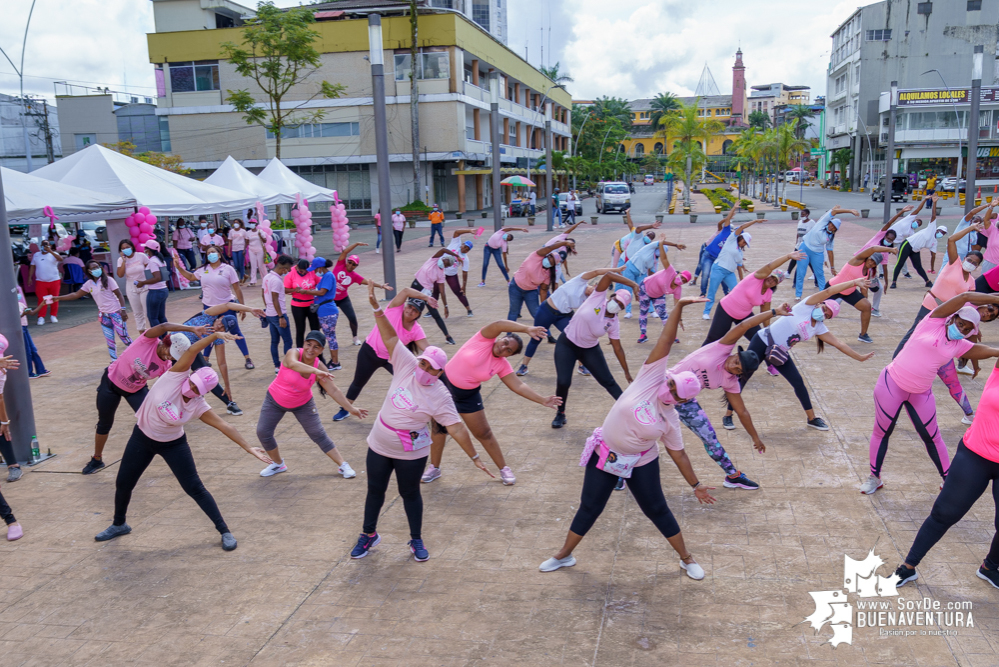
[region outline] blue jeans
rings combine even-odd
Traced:
[[[167,322],[165,307],[168,296],[168,289],[150,289],[147,293],[146,315],[149,322],[149,326],[153,327]]]
[[[382,241],[382,233],[381,226],[378,226],[377,230],[376,249],[376,250],[379,249]]]
[[[498,248],[494,248],[486,244],[484,247],[484,255],[482,273],[482,282],[485,282],[490,259],[491,256],[496,262],[506,281],[509,282],[510,278],[503,262],[502,254],[502,250]]]
[[[279,316],[266,316],[268,324],[271,338],[271,343],[270,350],[275,368],[279,368],[281,364],[281,358],[278,353],[278,345],[279,339],[283,340],[285,354],[292,348],[291,324],[286,316],[286,326],[282,328],[279,324]]]
[[[550,306],[546,301],[539,305],[534,319],[533,326],[541,326],[549,329],[553,326],[563,332],[572,318],[572,313],[566,314],[560,312]],[[525,358],[532,358],[541,341],[530,338],[525,353]]]
[[[233,251],[233,264],[241,281],[245,276],[245,249],[240,251]]]
[[[701,290],[700,296],[705,296],[709,285],[709,282],[715,258],[710,255],[710,253],[705,250],[700,257],[698,268],[701,278],[701,282],[700,286]]]
[[[723,288],[724,294],[728,294],[731,290],[735,288],[738,282],[736,274],[716,264],[711,267],[710,280],[710,284],[707,294],[708,301],[705,303],[704,314],[710,315],[719,286]]]
[[[529,290],[525,290],[519,287],[514,279],[509,285],[508,290],[510,306],[507,319],[511,321],[516,321],[520,317],[521,307],[525,302],[532,318],[535,316],[538,309],[539,301],[538,289]]]
[[[26,352],[29,376],[34,376],[46,372],[44,365],[36,347],[33,342],[27,326],[22,326],[23,335]]]
[[[532,217],[536,215],[536,205],[532,203],[532,204],[529,205],[529,213]]]
[[[188,248],[186,249],[178,249],[178,253],[187,265],[187,269],[192,272],[197,266],[197,264],[193,248]]]
[[[434,241],[435,235],[440,235],[440,241],[442,248],[445,244],[443,232],[443,223],[435,223],[431,225],[431,235],[429,243],[429,246],[432,246]]]
[[[803,287],[808,267],[810,266],[819,286],[820,291],[826,289],[826,280],[824,274],[823,264],[825,251],[812,251],[803,244],[800,250],[807,254],[807,262],[803,260],[797,263],[795,279],[795,297],[801,299],[803,292]]]
[[[633,265],[627,264],[622,276],[627,278],[640,285],[641,285],[646,276],[640,276],[638,270]],[[629,290],[632,294],[632,302],[633,302],[637,299],[637,295],[631,287],[623,286],[624,288]],[[626,307],[626,313],[632,313],[632,303],[630,303]]]

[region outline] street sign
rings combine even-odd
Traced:
[[[811,157],[821,157],[825,155],[825,151],[822,149],[817,149],[813,148],[810,152]]]
[[[946,104],[957,104],[961,105],[970,104],[970,89],[965,88],[949,89],[898,90],[898,107]],[[999,88],[993,87],[982,87],[980,101],[990,103],[999,101]]]

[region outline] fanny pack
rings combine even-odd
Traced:
[[[776,344],[773,340],[772,336],[768,328],[762,330],[765,334],[764,342],[768,344],[764,355],[767,363],[775,367],[780,367],[789,360],[789,351],[781,346]]]
[[[598,455],[597,468],[611,474],[624,478],[630,478],[634,468],[643,456],[651,450],[650,448],[636,455],[625,455],[617,453],[610,449],[603,439],[602,434],[602,427],[597,427],[587,440],[580,461],[581,466],[587,465],[591,455],[595,450]]]
[[[409,431],[396,429],[388,425],[379,414],[379,421],[388,429],[396,434],[399,439],[404,451],[409,452],[416,451],[428,447],[431,443],[431,436],[429,426],[425,426],[418,431]]]
[[[321,306],[331,303],[335,301],[335,297],[326,299],[322,302],[318,301],[318,297],[309,307],[310,313],[316,313]]]

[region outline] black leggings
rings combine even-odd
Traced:
[[[219,382],[211,389],[211,393],[214,395],[227,406],[232,400],[223,388],[223,383],[220,376]],[[192,372],[204,367],[210,367],[210,366],[202,354],[198,354],[192,363],[191,368]]]
[[[304,344],[305,335],[308,333],[305,329],[306,318],[309,324],[309,331],[316,330],[321,330],[318,314],[310,311],[310,306],[300,306],[292,305],[291,310],[296,330],[296,347],[301,348]]]
[[[354,401],[360,394],[366,384],[378,368],[384,368],[393,375],[393,368],[389,361],[378,357],[374,349],[365,341],[361,346],[357,356],[354,377],[345,396],[350,401]]]
[[[901,245],[895,266],[891,283],[895,283],[904,266],[905,260],[911,261],[912,265],[925,282],[929,282],[927,275],[921,264],[920,253],[912,251],[911,247],[906,239]]]
[[[170,442],[159,442],[150,438],[136,425],[126,446],[116,479],[114,526],[125,525],[127,511],[133,490],[141,476],[157,454],[161,456],[170,468],[185,492],[194,499],[205,513],[213,522],[220,533],[227,533],[229,530],[211,493],[207,491],[198,474],[190,447],[186,438],[186,434]]]
[[[980,276],[975,279],[975,287],[974,291],[987,294],[992,294],[996,292],[988,283],[984,276]]]
[[[554,353],[554,358],[557,374],[557,383],[556,394],[563,399],[562,405],[558,408],[558,412],[564,413],[568,394],[577,360],[589,370],[592,376],[616,400],[623,392],[611,373],[599,344],[589,348],[580,347],[571,342],[564,331],[558,337]]]
[[[17,462],[12,443],[0,434],[0,456],[2,456],[4,463],[8,466],[15,465],[19,462]]]
[[[905,335],[899,343],[892,356],[892,360],[898,355],[914,331],[917,325],[932,311],[921,305],[919,310],[912,325]]]
[[[358,321],[349,296],[345,296],[344,298],[333,301],[336,305],[345,316],[347,317],[353,337],[357,338],[358,332]]]
[[[809,393],[800,374],[790,355],[783,365],[776,367],[779,373],[792,387],[803,409],[807,411],[812,409]],[[755,352],[762,362],[766,364],[766,351],[767,345],[764,341],[764,331],[759,331],[751,340],[748,350]],[[740,376],[740,387],[744,388],[755,371]],[[730,404],[727,409],[732,409]]]
[[[401,250],[401,248],[403,237],[403,230],[397,230],[393,229],[393,232],[395,240],[397,251]]]
[[[728,314],[723,305],[719,303],[711,322],[707,336],[701,346],[704,346],[721,339],[734,327],[750,317],[754,317],[752,312],[747,318],[737,319]],[[751,342],[757,332],[760,331],[760,326],[757,325],[746,332],[744,337]]]
[[[122,399],[125,399],[134,412],[138,410],[148,392],[148,388],[144,386],[136,392],[132,393],[126,392],[110,381],[108,368],[105,370],[97,390],[97,398],[96,402],[98,414],[98,420],[95,432],[99,435],[106,435],[110,433],[114,423],[116,411]]]
[[[439,328],[444,333],[445,337],[451,337],[445,323],[438,310],[438,309],[430,307],[428,303],[427,309]],[[411,288],[421,292],[426,288],[415,279],[411,285]],[[438,285],[434,284],[433,293],[438,293]]]
[[[962,438],[947,474],[943,488],[933,505],[930,515],[923,522],[905,560],[908,565],[917,566],[929,550],[940,540],[950,527],[962,519],[986,490],[992,481],[992,494],[997,510],[994,525],[999,530],[999,463],[985,458],[967,448]],[[993,535],[989,553],[984,560],[989,569],[999,569],[999,532]]]
[[[363,533],[370,534],[376,531],[378,517],[385,500],[385,496],[392,472],[395,471],[399,494],[402,498],[410,529],[411,539],[421,539],[423,504],[420,488],[421,476],[426,465],[427,456],[412,460],[393,459],[377,453],[368,448],[366,461],[368,482],[364,513]]]
[[[628,487],[640,508],[666,538],[671,538],[680,533],[680,528],[668,505],[663,493],[660,477],[659,459],[655,458],[647,464],[633,468],[631,477],[625,480]],[[579,507],[571,523],[570,531],[584,537],[603,511],[619,478],[596,467],[599,456],[594,451],[585,469],[584,480]]]
[[[4,436],[0,435],[0,450],[8,466],[17,463],[16,459],[13,452],[13,448],[11,444]],[[6,502],[1,492],[0,495],[0,516],[8,526],[16,522],[15,518],[10,507]]]

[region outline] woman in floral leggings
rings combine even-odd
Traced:
[[[66,295],[49,297],[47,301],[52,302],[76,300],[87,294],[91,294],[99,310],[99,320],[107,345],[111,360],[117,360],[117,353],[115,339],[116,334],[126,347],[132,344],[126,325],[128,317],[125,307],[125,303],[115,280],[109,278],[97,261],[89,261],[86,267],[87,273],[91,277],[78,291]]]

